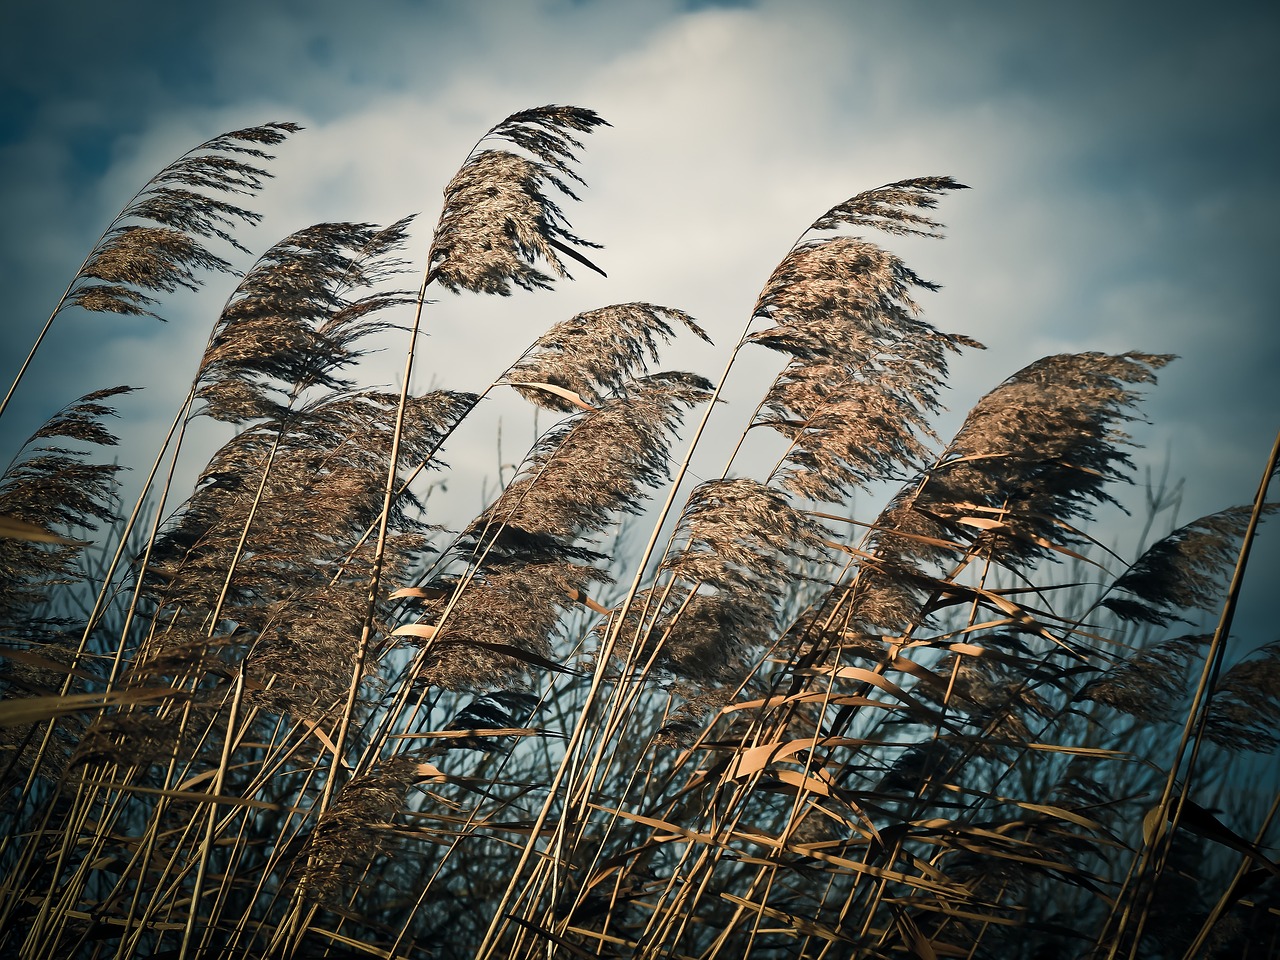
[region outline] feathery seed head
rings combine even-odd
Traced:
[[[149,292],[172,292],[181,286],[195,291],[200,286],[198,271],[228,272],[232,264],[208,250],[197,238],[216,237],[245,252],[228,230],[237,223],[257,223],[260,215],[202,191],[245,195],[255,193],[270,174],[236,155],[262,160],[272,159],[260,146],[273,146],[301,127],[291,123],[273,123],[226,133],[196,147],[154,176],[122,211],[74,278],[71,291],[58,310],[71,303],[91,311],[157,316],[148,308],[157,304]]]
[[[591,111],[572,107],[550,106],[518,112],[491,129],[484,139],[503,139],[531,154],[532,158],[496,148],[473,152],[445,188],[445,202],[428,257],[431,275],[449,290],[510,295],[513,284],[526,290],[550,288],[553,277],[534,265],[542,260],[556,277],[569,276],[560,254],[598,271],[575,247],[598,247],[572,234],[561,209],[548,195],[548,186],[576,200],[565,178],[582,182],[569,166],[581,144],[571,132],[587,132],[605,122]]]
[[[574,392],[588,405],[595,405],[606,394],[620,392],[627,380],[647,372],[649,363],[658,361],[659,344],[670,342],[676,332],[674,325],[678,323],[706,342],[710,342],[705,332],[683,311],[646,303],[625,303],[605,307],[579,314],[555,325],[537,341],[525,357],[508,370],[505,380],[530,402],[546,408],[566,412],[577,412],[578,405],[553,393],[521,384],[548,384]]]

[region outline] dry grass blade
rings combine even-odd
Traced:
[[[32,542],[60,544],[66,546],[88,546],[90,542],[70,539],[50,532],[39,525],[3,514],[0,518],[0,537]]]
[[[97,710],[113,705],[139,703],[172,698],[175,692],[172,688],[137,688],[106,693],[85,693],[30,697],[0,702],[0,727],[22,726],[63,715]]]

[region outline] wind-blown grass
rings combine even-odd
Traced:
[[[265,249],[221,309],[136,506],[119,504],[113,464],[97,463],[121,387],[88,393],[51,417],[0,475],[0,721],[5,802],[0,857],[0,952],[13,957],[699,957],[1268,957],[1280,943],[1274,809],[1220,809],[1232,756],[1280,750],[1280,660],[1275,643],[1229,654],[1231,618],[1276,463],[1274,450],[1254,501],[1181,525],[1129,561],[1101,547],[1093,529],[1133,470],[1129,426],[1168,355],[1081,353],[1039,358],[988,391],[948,442],[933,432],[952,356],[981,344],[926,322],[915,298],[936,290],[876,238],[939,235],[932,211],[958,181],[915,177],[858,194],[817,217],[766,280],[719,380],[660,368],[665,346],[704,327],[677,307],[630,301],[582,312],[538,335],[492,384],[411,392],[419,331],[438,320],[431,287],[465,295],[553,289],[574,263],[597,271],[561,204],[573,199],[584,137],[605,121],[581,107],[541,107],[512,115],[485,134],[450,181],[416,290],[403,285],[408,224],[318,223]],[[105,231],[55,307],[155,314],[161,295],[232,264],[210,247],[258,216],[225,199],[263,186],[267,147],[300,128],[271,123],[211,139],[154,177]],[[504,387],[558,417],[475,518],[446,531],[414,490],[485,395]],[[744,349],[781,353],[780,370],[735,430],[769,429],[786,442],[776,464],[757,469],[740,452],[678,499],[707,424],[736,416],[718,401]],[[182,500],[166,479],[189,457],[187,426],[203,416],[235,427]],[[362,386],[359,363],[369,337],[407,332],[401,392]],[[859,516],[853,496],[894,490],[875,516]]]

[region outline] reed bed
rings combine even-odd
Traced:
[[[604,257],[569,224],[585,139],[604,119],[584,108],[547,106],[511,115],[483,135],[451,181],[416,283],[404,253],[409,224],[319,223],[271,245],[244,273],[219,315],[135,505],[119,503],[110,418],[128,387],[98,389],[70,402],[27,441],[0,478],[3,833],[0,845],[0,953],[17,958],[841,958],[1271,957],[1280,950],[1274,811],[1229,802],[1233,775],[1270,768],[1280,744],[1280,645],[1233,650],[1232,617],[1277,456],[1273,449],[1254,500],[1177,527],[1130,559],[1109,551],[1090,530],[1134,471],[1128,428],[1169,355],[1084,353],[1043,357],[993,386],[949,440],[933,433],[951,357],[982,344],[926,322],[916,300],[937,289],[880,242],[940,233],[934,210],[960,183],[946,176],[909,179],[860,193],[817,217],[767,278],[718,379],[660,367],[671,341],[708,334],[680,308],[641,302],[604,305],[553,325],[488,386],[411,392],[419,334],[474,296],[549,290]],[[300,128],[276,122],[214,137],[159,172],[124,208],[83,261],[30,352],[66,309],[158,315],[165,295],[228,269],[276,146]],[[508,388],[555,419],[474,519],[448,531],[426,509],[422,476],[449,476],[442,452],[485,395]],[[776,353],[779,370],[737,432],[775,433],[782,451],[773,467],[749,465],[739,445],[719,476],[693,478],[689,467],[710,422],[735,418],[720,398],[744,350]],[[361,385],[358,362],[374,335],[403,335],[405,369],[398,394]],[[187,492],[173,488],[189,425],[204,417],[234,426]],[[878,515],[858,516],[855,496],[893,488]],[[460,295],[448,312],[428,299],[436,289]]]

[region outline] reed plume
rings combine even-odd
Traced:
[[[1209,706],[1205,736],[1214,743],[1233,751],[1247,750],[1259,753],[1274,751],[1280,744],[1280,667],[1280,642],[1272,642],[1229,668],[1215,686]]]
[[[551,639],[566,610],[610,577],[583,562],[605,558],[592,548],[596,539],[619,514],[640,512],[646,489],[659,486],[667,475],[667,440],[687,408],[705,400],[709,384],[699,376],[658,372],[628,383],[624,392],[551,428],[537,441],[515,479],[463,532],[458,547],[474,557],[476,574],[469,580],[440,583],[437,592],[453,599],[437,605],[430,615],[446,618],[433,624],[430,649],[424,655],[424,679],[440,687],[478,691],[519,685],[530,665],[546,665],[552,656]]]
[[[561,208],[548,194],[550,188],[576,201],[571,183],[584,183],[571,164],[582,144],[575,134],[587,133],[606,122],[592,111],[574,107],[547,106],[515,113],[493,128],[480,140],[505,140],[529,156],[502,149],[481,149],[477,146],[445,188],[445,200],[428,257],[430,276],[449,290],[510,295],[513,285],[528,290],[550,288],[554,277],[569,277],[562,255],[600,272],[577,248],[598,246],[573,234]],[[550,275],[538,266],[544,262]]]
[[[1103,605],[1126,620],[1154,623],[1162,627],[1182,618],[1180,611],[1209,611],[1220,601],[1224,580],[1236,558],[1236,552],[1248,522],[1251,508],[1238,506],[1199,518],[1174,530],[1148,548],[1113,584],[1113,592],[1102,600]]]
[[[658,361],[660,345],[671,342],[677,324],[710,344],[710,339],[689,315],[677,309],[645,303],[623,303],[587,311],[552,326],[506,374],[504,380],[531,403],[561,412],[575,412],[580,408],[593,406],[606,396],[623,391],[626,382]]]
[[[0,528],[0,573],[5,578],[0,591],[0,621],[9,635],[21,633],[28,616],[51,600],[54,590],[77,576],[77,563],[87,543],[68,538],[68,533],[91,532],[116,519],[118,464],[94,464],[83,447],[70,447],[65,444],[113,447],[119,442],[102,421],[115,415],[115,408],[103,402],[132,392],[134,388],[118,387],[91,392],[63,408],[33,433],[0,477],[0,516],[13,527]]]
[[[517,477],[468,529],[466,535],[480,543],[493,542],[500,552],[544,549],[573,551],[578,540],[591,541],[617,513],[638,513],[647,489],[659,487],[668,475],[667,438],[685,411],[708,398],[709,383],[697,375],[669,372],[652,374],[629,383],[623,393],[550,429],[535,445]]]
[[[86,584],[85,553],[91,542],[80,539],[118,521],[118,463],[94,463],[92,449],[114,446],[119,442],[103,421],[117,414],[113,405],[104,402],[133,392],[134,388],[121,386],[87,393],[52,416],[26,441],[0,477],[0,627],[5,641],[0,662],[0,686],[6,702],[89,690],[100,676],[77,661],[77,642],[84,625],[75,613]],[[64,725],[57,736],[58,751],[40,757],[34,726],[18,724],[4,726],[4,787],[10,787],[14,773],[28,774],[33,764],[42,764],[46,775],[54,774],[68,759],[80,727]]]
[[[58,309],[73,304],[88,310],[157,316],[148,309],[158,303],[148,292],[172,292],[180,287],[195,291],[199,286],[197,271],[228,272],[232,264],[208,250],[201,241],[216,237],[243,252],[249,252],[229,231],[238,224],[256,224],[262,216],[215,195],[253,195],[272,174],[257,164],[273,158],[261,148],[274,146],[302,128],[293,123],[271,123],[225,133],[197,146],[156,174],[116,217],[75,276],[70,292]]]
[[[180,287],[197,291],[205,271],[228,272],[232,264],[210,250],[203,241],[216,238],[246,253],[231,231],[234,226],[257,223],[262,216],[217,195],[246,196],[256,193],[271,175],[259,164],[273,158],[262,148],[274,146],[302,128],[293,123],[276,122],[224,133],[193,148],[151,178],[114,219],[90,251],[52,311],[0,405],[1,416],[58,315],[71,304],[89,311],[159,317],[151,308],[159,304],[153,293],[171,293]]]
[[[767,392],[753,426],[771,426],[792,443],[777,472],[779,485],[809,499],[838,503],[857,489],[921,465],[928,456],[924,442],[933,437],[928,418],[940,410],[938,392],[947,377],[947,353],[982,345],[967,337],[942,333],[920,318],[912,289],[937,290],[893,254],[857,236],[829,236],[801,240],[774,270],[758,299],[752,315],[769,321],[770,326],[749,335],[748,341],[791,355],[792,359]],[[930,177],[904,181],[859,194],[820,217],[806,233],[830,231],[845,227],[870,227],[896,234],[935,236],[940,224],[918,212],[934,207],[941,193],[965,187],[948,177]]]

